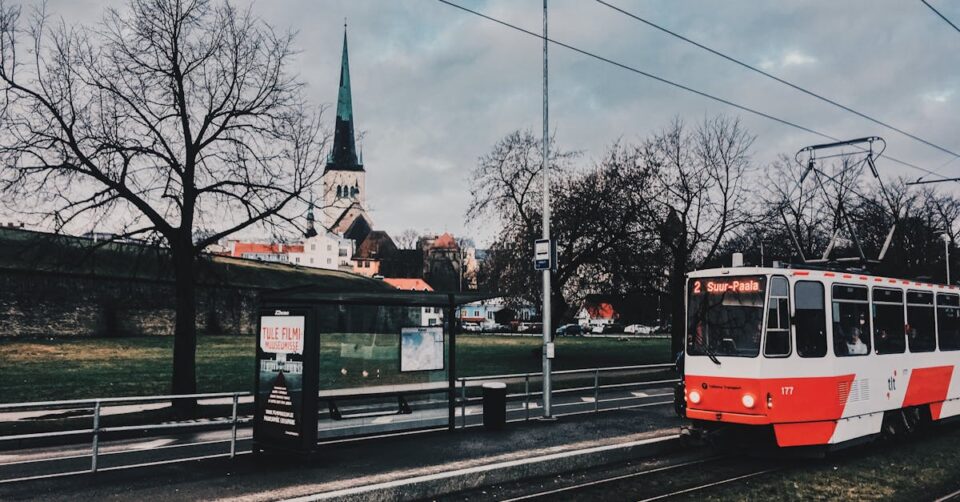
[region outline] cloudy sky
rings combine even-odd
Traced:
[[[367,175],[368,199],[376,226],[395,234],[405,229],[473,235],[486,242],[491,230],[464,221],[469,192],[468,172],[498,139],[514,129],[541,129],[541,41],[432,0],[258,1],[253,10],[274,26],[298,30],[298,69],[315,104],[335,104],[344,18],[349,22],[349,44],[356,127],[365,133],[362,146]],[[918,0],[749,2],[729,1],[608,0],[614,4],[682,34],[952,150],[960,152],[960,35]],[[950,176],[960,176],[960,162],[950,156],[764,78],[589,0],[550,0],[551,38],[840,138],[880,135],[888,139],[890,155]],[[590,165],[617,138],[634,142],[667,125],[674,115],[693,122],[718,113],[737,114],[756,137],[753,159],[762,166],[781,152],[790,153],[822,139],[665,85],[553,45],[550,55],[550,124],[562,148],[583,151],[583,165]],[[542,3],[538,0],[457,1],[461,4],[534,31],[540,31]],[[57,0],[48,2],[50,12],[76,22],[96,22],[104,3],[95,1]],[[960,2],[930,0],[945,15],[960,24]],[[880,168],[887,176],[920,176],[917,171],[881,161]]]

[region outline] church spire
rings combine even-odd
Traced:
[[[307,227],[303,235],[308,238],[316,236],[318,234],[315,228],[315,220],[314,209],[315,209],[313,193],[311,191],[310,195],[310,199],[307,214],[306,212]]]
[[[326,165],[326,170],[338,170],[363,171],[363,164],[358,160],[355,142],[349,70],[346,25],[345,22],[341,65],[341,69],[333,147]]]

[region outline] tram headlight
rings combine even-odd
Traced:
[[[690,392],[688,396],[690,401],[694,404],[699,404],[701,401],[701,395],[699,391],[694,390]]]
[[[750,394],[744,394],[741,400],[744,407],[749,408],[753,408],[755,405],[755,397]]]

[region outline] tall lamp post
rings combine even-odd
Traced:
[[[548,96],[548,69],[547,0],[543,0],[543,125],[542,154],[543,196],[543,213],[542,236],[549,243],[550,235],[549,158]],[[551,403],[552,399],[551,364],[552,353],[551,300],[551,268],[556,265],[551,261],[550,266],[542,271],[543,293],[542,317],[543,335],[543,357],[542,361],[543,377],[542,391],[543,397],[543,419],[548,420],[553,420]]]
[[[948,233],[944,232],[941,237],[944,242],[945,250],[945,261],[946,279],[946,283],[949,284],[951,283],[950,272],[950,267],[949,246],[951,239]]]

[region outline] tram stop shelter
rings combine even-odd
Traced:
[[[255,408],[253,432],[254,452],[269,451],[306,454],[316,453],[321,441],[333,438],[440,427],[455,428],[456,312],[459,305],[496,297],[492,294],[423,292],[394,290],[337,293],[310,286],[271,291],[262,296],[257,329]]]

